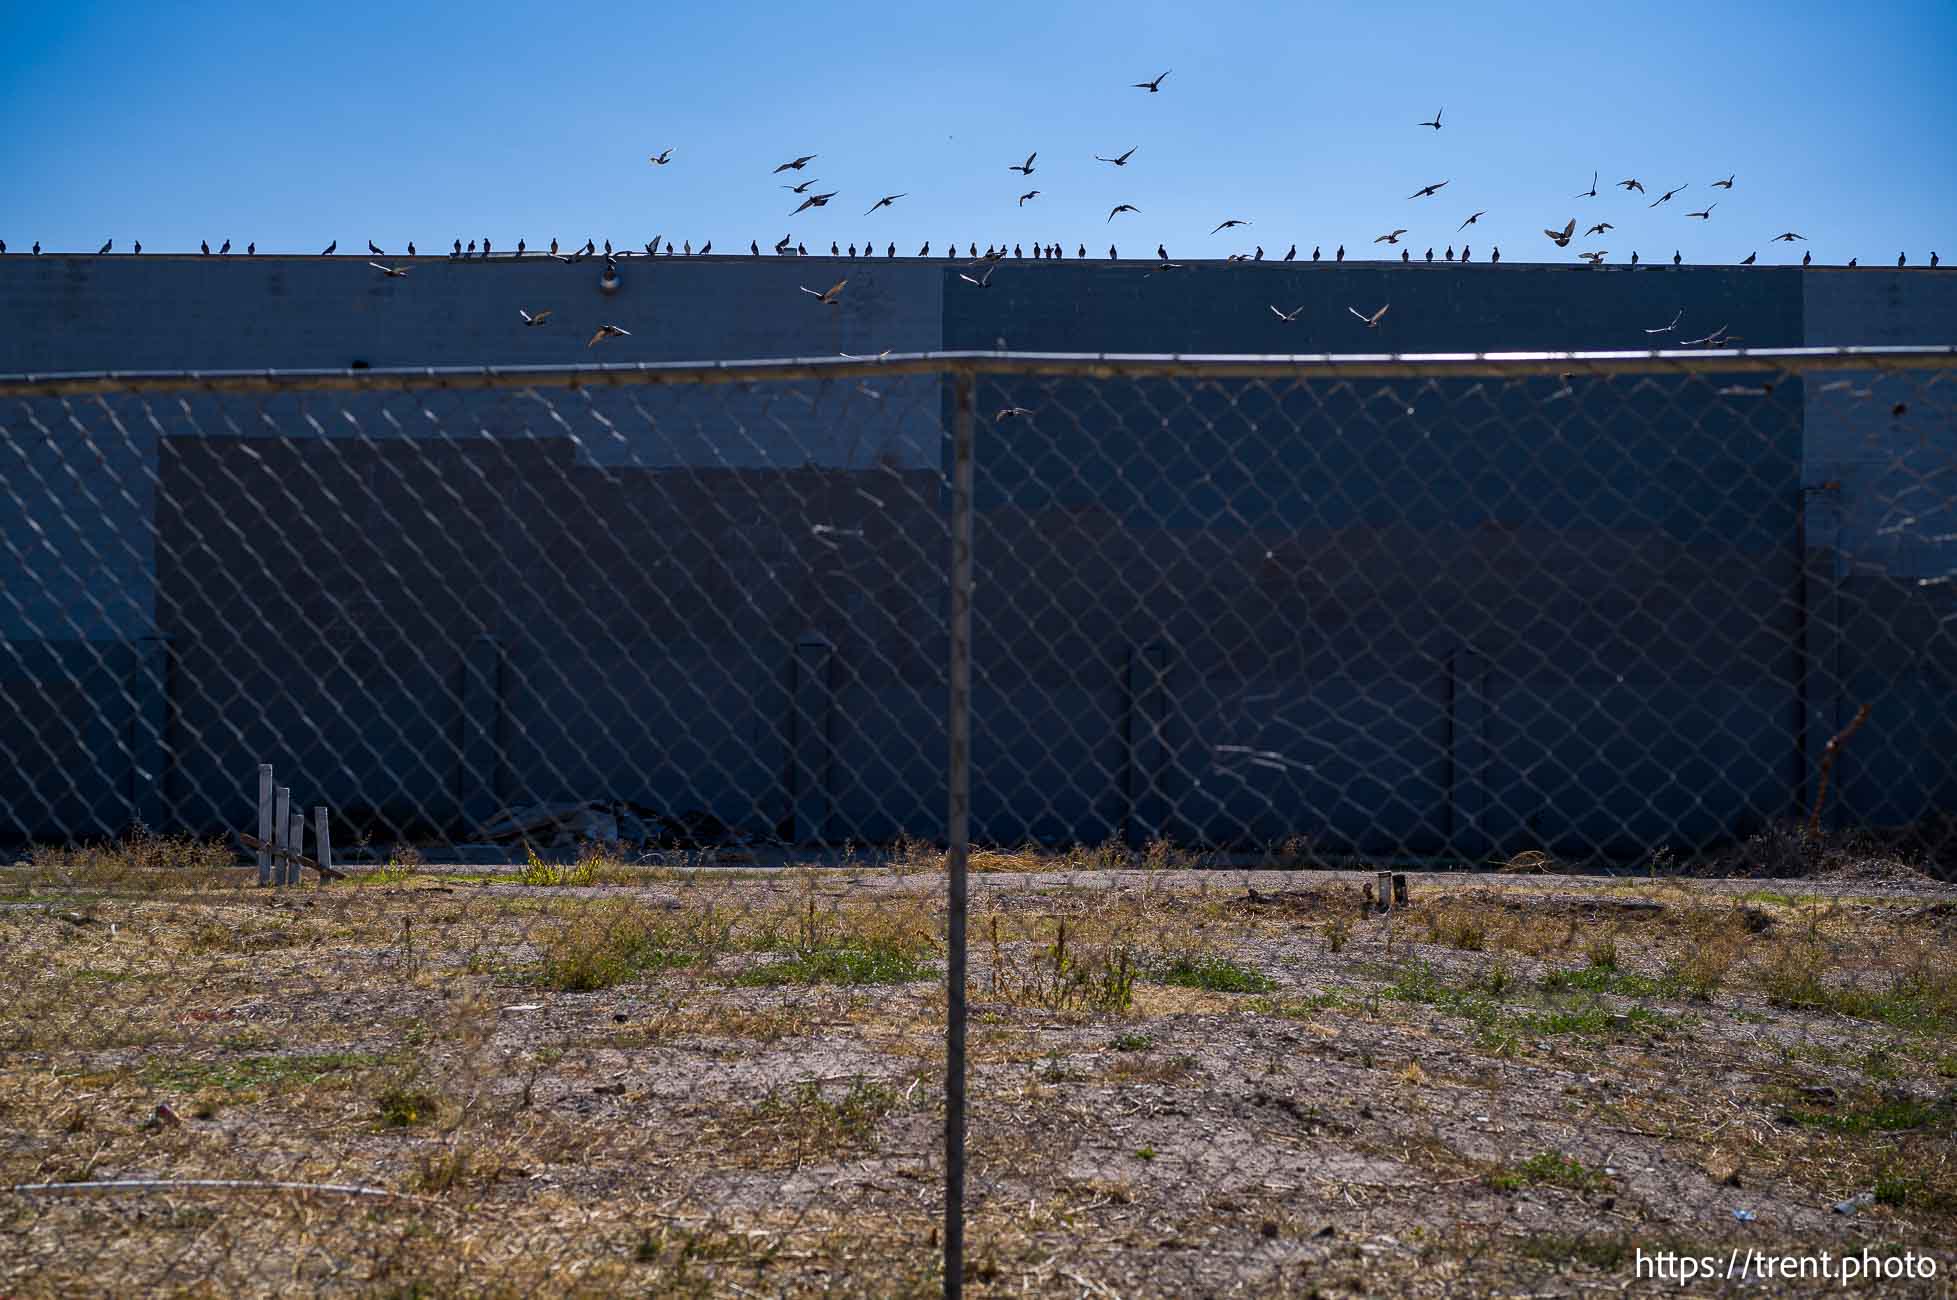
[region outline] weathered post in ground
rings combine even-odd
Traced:
[[[272,866],[270,884],[283,885],[286,857],[289,850],[290,830],[290,788],[281,786],[276,789],[271,840],[272,846]]]
[[[257,852],[258,882],[261,887],[271,885],[271,846],[274,840],[274,778],[272,764],[259,764],[259,779],[258,833],[259,847]]]
[[[328,816],[328,809],[324,806],[315,806],[314,813],[316,852],[316,860],[319,865],[322,884],[331,879],[333,868]]]

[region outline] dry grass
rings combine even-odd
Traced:
[[[245,1191],[82,1197],[0,1193],[0,1290],[6,1293],[916,1295],[936,1293],[945,918],[924,850],[899,869],[656,876],[597,856],[495,883],[410,862],[367,884],[261,891],[193,845],[35,859],[9,879],[25,906],[0,911],[0,943],[23,978],[0,1013],[0,1184],[115,1178],[237,1178],[379,1186],[390,1201]],[[1414,877],[1414,908],[1386,919],[1359,911],[1355,880],[1161,869],[1082,882],[1027,865],[975,878],[970,927],[970,1290],[975,1294],[1453,1294],[1624,1285],[1631,1246],[1837,1248],[1848,1242],[1935,1243],[1957,1231],[1957,999],[1946,976],[1950,922],[1918,898],[1736,893],[1697,883]],[[1852,1217],[1829,1208],[1859,1191],[1874,1200]]]

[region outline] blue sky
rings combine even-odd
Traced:
[[[640,244],[656,233],[729,252],[791,233],[815,250],[841,244],[1047,242],[1193,257],[1318,244],[1370,257],[1373,236],[1404,225],[1414,254],[1462,243],[1461,218],[1488,210],[1466,236],[1479,260],[1498,243],[1506,259],[1571,261],[1581,248],[1691,260],[1831,261],[1957,258],[1957,5],[1700,4],[1689,6],[1122,4],[592,6],[203,4],[76,3],[11,6],[0,68],[0,240],[91,252],[109,237],[156,252],[194,250],[200,237],[277,251],[447,246],[452,238]],[[798,216],[772,167],[805,152],[832,205]],[[1618,227],[1558,250],[1540,231],[1574,218]],[[1006,168],[1034,149],[1040,155],[1029,183]],[[1129,87],[1171,67],[1159,95]],[[860,216],[882,194],[902,191],[895,208]],[[1625,176],[1644,181],[1646,199],[1610,187]],[[1208,234],[1226,216],[1251,220],[1247,230]],[[1136,146],[1124,170],[1092,160]],[[1452,182],[1432,199],[1405,196],[1442,179]],[[1769,242],[1788,229],[1810,236],[1805,246]],[[1663,208],[1645,204],[1681,183],[1689,187]],[[669,146],[675,161],[654,169],[646,156]],[[1441,132],[1415,126],[1445,105]],[[1600,198],[1575,199],[1597,170]],[[1104,220],[1123,201],[1142,211]],[[1710,221],[1686,217],[1716,200]]]

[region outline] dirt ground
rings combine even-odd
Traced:
[[[1938,1277],[1863,1283],[1857,1294],[1946,1294],[1957,1256],[1957,995],[1949,974],[1957,889],[1906,876],[1831,882],[1415,873],[1404,911],[1371,911],[1362,872],[1029,869],[971,875],[967,1293],[1052,1296],[1778,1294],[1803,1286],[1716,1278],[1685,1286],[1638,1275],[1639,1256],[1852,1253],[1894,1270],[1927,1253]],[[180,858],[50,853],[0,873],[0,940],[13,978],[0,1029],[0,1295],[937,1295],[943,1197],[945,878],[929,853],[889,866],[816,870],[680,869],[607,862],[513,870],[397,864],[332,884],[260,891],[253,874],[185,850]],[[187,1180],[249,1180],[307,1187],[186,1186]]]

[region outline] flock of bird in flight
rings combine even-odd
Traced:
[[[981,289],[989,287],[998,263],[1007,257],[1024,258],[1023,245],[989,244],[982,255],[974,242],[968,244],[969,261],[958,279]],[[603,284],[616,285],[616,259],[638,255],[604,241],[602,255],[593,239],[566,256],[553,237],[546,256],[568,264],[603,255],[607,268]],[[802,199],[789,215],[827,206],[841,191],[812,192],[819,177],[781,186]],[[479,243],[454,240],[449,259],[489,258],[493,249],[489,237]],[[826,290],[799,288],[824,306],[836,306],[849,279],[846,275]],[[1543,234],[1559,248],[1567,248],[1576,238],[1577,218],[1571,217],[1561,229],[1545,228]],[[772,246],[776,255],[809,256],[807,246],[786,235]],[[1066,255],[1060,243],[1033,245],[1033,259],[1060,260]],[[599,326],[587,346],[593,346],[609,338],[629,336],[629,332],[611,323]],[[774,174],[803,171],[818,155],[800,155],[775,167]],[[1138,150],[1137,145],[1113,156],[1093,155],[1097,161],[1124,169]],[[413,268],[376,261],[368,264],[387,278],[405,278]],[[907,191],[880,196],[862,215],[867,217],[909,196]],[[1370,313],[1347,309],[1368,328],[1377,328],[1391,304]],[[1435,197],[1452,182],[1445,180],[1419,187],[1406,201]],[[1228,254],[1228,263],[1264,262],[1265,250],[1258,244],[1253,251]],[[1658,209],[1691,187],[1685,183],[1663,191],[1646,206]],[[1028,179],[1036,170],[1038,151],[1006,169]],[[1373,239],[1373,245],[1399,246],[1408,228],[1398,227]],[[552,312],[518,310],[525,327],[544,325]],[[1152,79],[1132,84],[1134,88],[1158,95],[1170,69]],[[1246,219],[1227,217],[1208,232],[1212,235],[1253,224]],[[1645,196],[1647,192],[1642,180],[1630,176],[1611,187]],[[1181,269],[1182,264],[1171,261],[1164,244],[1155,248],[1159,271]],[[1581,238],[1606,235],[1617,227],[1607,220],[1588,225]],[[1593,266],[1602,266],[1609,254],[1607,248],[1576,253]],[[1685,212],[1687,219],[1712,220],[1718,201],[1709,201],[1704,209]],[[199,245],[203,256],[228,256],[232,242],[226,238],[214,254],[207,240]],[[1588,188],[1573,195],[1572,199],[1596,199],[1600,173],[1594,172]],[[1281,323],[1297,323],[1303,306],[1287,313],[1274,306],[1269,309]],[[1112,206],[1104,222],[1141,209],[1123,201]],[[672,163],[674,150],[669,147],[649,157],[651,165],[663,167]],[[1444,108],[1416,125],[1438,131],[1443,128]],[[1477,209],[1458,225],[1455,233],[1462,233],[1489,213]],[[1806,236],[1790,230],[1776,234],[1771,242],[1806,242]],[[663,235],[657,235],[643,246],[646,257],[659,257]],[[845,252],[832,239],[830,256],[856,258],[859,252],[853,242]],[[1735,174],[1712,182],[1709,188],[1730,191],[1735,187]],[[1020,193],[1016,205],[1021,208],[1043,194],[1038,188]],[[1728,338],[1723,330],[1687,344],[1715,344]],[[1290,263],[1299,257],[1295,242],[1277,262]],[[525,239],[517,240],[514,256],[521,259],[530,253]],[[1464,241],[1458,259],[1464,265],[1472,260],[1471,246]],[[385,251],[369,239],[366,250],[374,257],[387,258]],[[959,259],[956,241],[946,244],[945,257]],[[1679,324],[1676,318],[1669,326],[1646,331],[1649,335],[1670,332]],[[1333,261],[1343,263],[1347,251],[1342,243],[1333,253]],[[1450,264],[1458,258],[1450,242],[1442,256]],[[337,239],[323,248],[321,256],[333,256],[337,251]],[[865,239],[861,256],[874,257],[874,245]],[[98,249],[98,256],[114,252],[112,238]],[[1309,256],[1314,264],[1323,258],[1321,247],[1314,247]],[[1754,266],[1758,251],[1751,252],[1739,265]],[[1427,264],[1434,262],[1435,251],[1430,245],[1422,257]],[[916,256],[931,257],[931,244],[927,240]],[[697,255],[711,255],[712,240],[705,241]],[[762,256],[758,241],[750,241],[750,256]],[[696,256],[689,239],[682,246],[683,256]],[[1400,261],[1411,263],[1411,248],[1401,248]],[[895,242],[888,242],[885,258],[897,257]],[[1500,263],[1500,248],[1493,248],[1487,261]],[[405,245],[408,257],[419,256],[412,240]],[[1077,247],[1076,259],[1088,257],[1084,242]],[[1118,249],[1111,242],[1107,256],[1118,261]],[[1934,250],[1928,260],[1933,269],[1941,264]],[[1897,267],[1907,267],[1907,254],[1898,254]],[[1802,266],[1812,265],[1812,253],[1803,253]],[[1640,255],[1633,250],[1628,263],[1637,267]],[[667,241],[663,254],[673,257],[675,248]],[[43,248],[36,240],[31,251],[39,256]],[[256,255],[256,244],[246,247],[246,256]],[[1675,266],[1682,262],[1677,250],[1670,259]],[[140,255],[143,245],[136,240],[132,252]],[[1845,266],[1856,268],[1859,261],[1852,257]],[[7,244],[0,239],[0,254],[6,254]],[[984,265],[983,274],[969,274]]]

